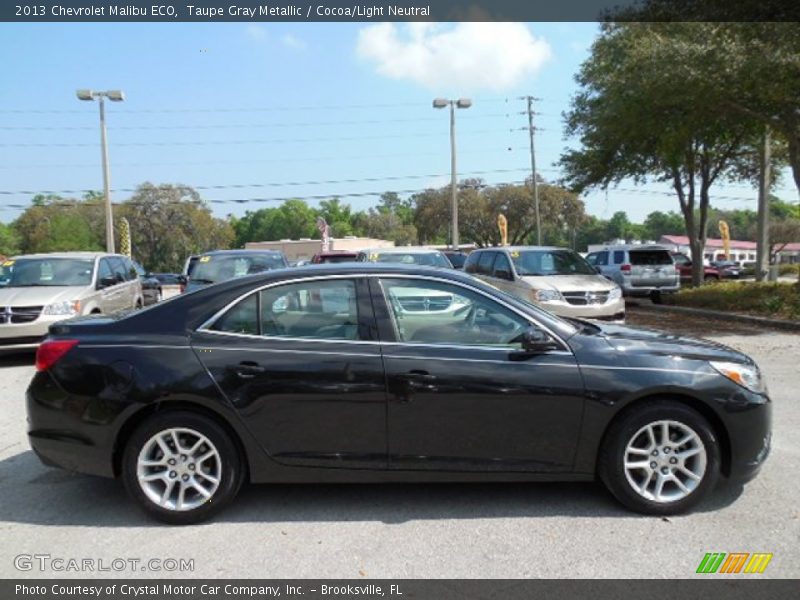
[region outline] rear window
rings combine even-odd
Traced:
[[[668,265],[673,264],[672,258],[667,250],[630,250],[630,260],[632,265]]]

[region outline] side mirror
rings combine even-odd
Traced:
[[[101,289],[113,286],[119,283],[116,277],[112,276],[113,277],[101,277],[97,285],[97,289]]]
[[[602,268],[599,266],[595,266],[594,268],[595,270],[598,274],[602,274]]]
[[[180,285],[186,285],[188,281],[188,279],[186,275],[180,274],[182,275],[178,275],[177,280]]]
[[[506,280],[511,281],[513,281],[513,277],[512,273],[508,270],[502,269],[504,270],[496,270],[495,273],[495,277]]]
[[[558,349],[558,344],[546,333],[540,329],[535,327],[531,327],[522,333],[521,342],[523,351],[528,354],[536,354]]]

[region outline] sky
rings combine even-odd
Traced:
[[[9,222],[19,215],[35,193],[52,191],[78,198],[83,190],[102,189],[98,105],[76,99],[77,88],[124,90],[126,102],[106,104],[113,200],[125,200],[139,183],[184,184],[196,187],[218,217],[279,205],[284,198],[300,197],[317,206],[319,200],[337,195],[356,210],[375,205],[382,191],[399,191],[401,196],[450,182],[449,111],[431,108],[434,97],[470,97],[474,105],[456,114],[459,177],[481,177],[490,184],[522,182],[531,170],[524,95],[536,96],[536,169],[545,180],[557,181],[559,153],[577,142],[564,138],[562,115],[576,89],[574,78],[600,28],[594,23],[463,23],[459,24],[319,23],[253,23],[0,24],[0,59],[4,65],[0,94],[0,221]],[[616,189],[584,195],[588,213],[605,218],[622,209],[636,222],[655,210],[677,210],[677,201],[666,185],[622,183]],[[711,204],[723,208],[756,208],[756,190],[744,184],[718,185]],[[790,178],[786,175],[776,191],[785,201],[799,200]]]

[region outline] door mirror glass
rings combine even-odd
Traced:
[[[113,286],[119,283],[115,276],[104,276],[106,277],[101,277],[98,283],[98,289],[101,289]]]
[[[522,333],[521,342],[523,350],[528,353],[541,353],[558,349],[558,344],[546,333],[540,329],[535,327],[531,327]]]

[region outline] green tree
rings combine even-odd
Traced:
[[[139,185],[131,198],[117,207],[115,217],[128,219],[131,231],[131,243],[133,256],[148,268],[157,271],[175,271],[180,269],[188,255],[212,250],[229,248],[234,238],[234,231],[227,221],[214,217],[208,207],[192,187],[177,184],[154,185],[149,182]]]
[[[0,256],[4,256],[7,257],[19,253],[20,241],[18,233],[13,226],[2,223],[0,223]]]
[[[44,196],[38,195],[33,198],[31,206],[24,211],[12,225],[18,236],[20,253],[70,251],[98,251],[105,247],[104,230],[93,227],[89,216],[101,210],[99,206],[91,202],[67,199],[56,196]]]
[[[341,203],[339,198],[332,198],[334,199],[321,201],[318,212],[319,216],[322,216],[331,227],[332,236],[337,237],[342,237],[354,234],[353,216],[350,205]]]
[[[644,238],[648,240],[658,241],[664,235],[680,235],[684,230],[684,223],[681,215],[673,211],[665,212],[659,211],[655,211],[648,214],[643,223]]]
[[[669,182],[676,194],[693,256],[700,256],[705,244],[711,186],[720,179],[738,180],[753,177],[756,153],[754,148],[762,129],[751,121],[719,110],[718,103],[687,90],[685,71],[687,61],[677,49],[707,42],[707,32],[699,23],[607,23],[577,77],[580,88],[567,115],[567,134],[579,136],[583,148],[566,152],[561,159],[568,184],[577,191],[594,187],[604,187],[630,177],[637,182],[652,180]],[[699,284],[703,279],[702,261],[693,261],[693,283]]]

